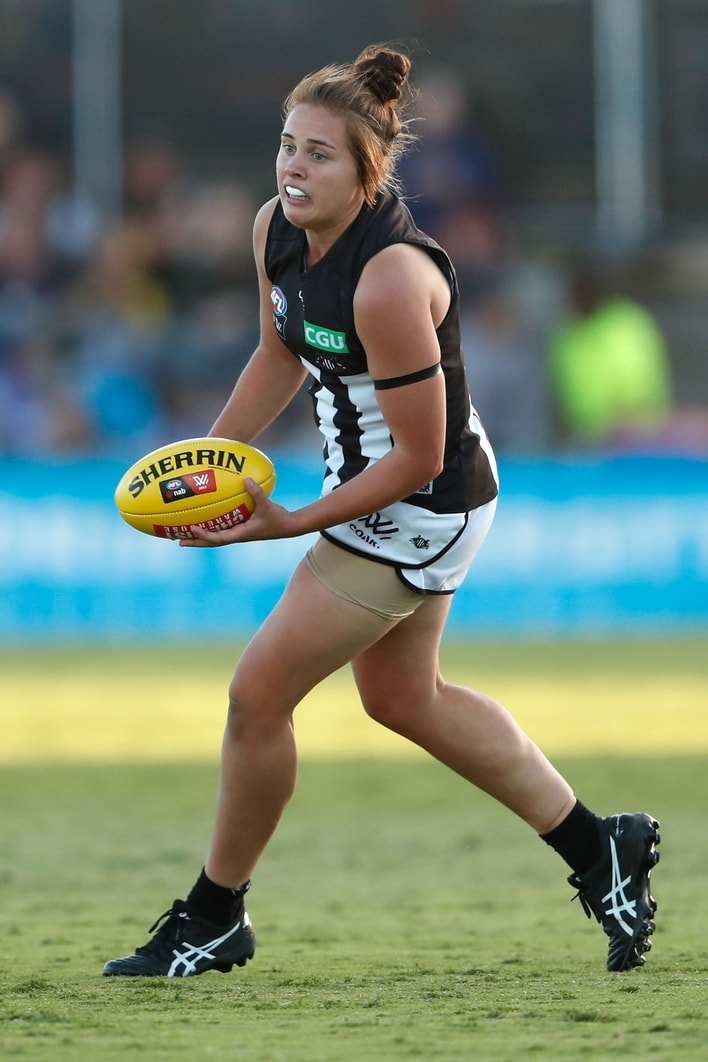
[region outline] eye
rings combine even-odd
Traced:
[[[289,142],[281,142],[281,149],[284,154],[290,155],[295,152],[295,148],[293,144]]]

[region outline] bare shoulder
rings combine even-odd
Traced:
[[[397,304],[414,302],[426,307],[449,305],[450,288],[441,270],[432,258],[422,247],[413,244],[397,243],[385,248],[368,261],[362,272],[355,294],[355,306],[359,312],[375,312],[378,307],[389,313],[394,297]]]
[[[254,248],[256,252],[257,257],[261,257],[264,249],[267,236],[268,229],[278,201],[278,196],[275,196],[260,207],[254,220],[253,237]]]

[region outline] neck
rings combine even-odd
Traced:
[[[336,242],[357,218],[363,204],[363,200],[347,216],[337,223],[322,229],[305,229],[306,244],[305,257],[307,267],[314,265],[329,251]]]

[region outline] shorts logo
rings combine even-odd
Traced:
[[[384,517],[380,513],[376,512],[349,524],[349,529],[363,542],[376,549],[380,549],[380,541],[389,539],[399,532],[400,528],[392,521]]]
[[[430,540],[425,538],[420,535],[418,535],[410,539],[410,541],[415,548],[421,550],[426,550],[430,549]]]
[[[304,337],[307,344],[319,350],[341,354],[350,353],[346,341],[346,334],[332,330],[304,321]]]
[[[277,286],[273,286],[271,290],[270,296],[274,312],[276,316],[283,316],[287,311],[287,299],[282,289]]]

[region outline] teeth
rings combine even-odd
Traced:
[[[305,193],[299,189],[295,188],[291,186],[285,186],[285,189],[288,195],[292,197],[306,198],[307,197]]]

